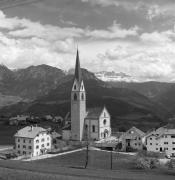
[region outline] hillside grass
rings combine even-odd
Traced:
[[[159,169],[157,170],[136,170],[134,160],[135,162],[135,156],[130,155],[113,153],[113,171],[110,170],[110,152],[96,151],[90,151],[89,158],[89,163],[87,169],[84,169],[86,151],[80,151],[82,152],[77,152],[70,154],[62,156],[35,161],[30,162],[14,161],[7,160],[5,161],[0,160],[0,179],[17,180],[40,180],[40,179],[44,180],[69,179],[73,180],[75,179],[79,180],[80,179],[101,179],[136,180],[165,180],[163,179],[170,180],[174,180],[175,174],[175,170],[171,171]]]

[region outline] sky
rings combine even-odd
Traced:
[[[16,7],[14,2],[20,2],[20,0],[0,0],[0,63],[12,69],[21,68],[25,68],[32,65],[46,64],[57,67],[64,70],[67,70],[74,67],[77,46],[80,54],[81,67],[85,68],[92,72],[107,71],[123,72],[136,78],[142,81],[154,81],[175,82],[175,0],[41,0],[37,1],[31,0],[22,0],[27,3]],[[14,7],[8,8],[12,3]]]

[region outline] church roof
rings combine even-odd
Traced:
[[[80,66],[79,53],[78,48],[77,50],[76,60],[75,71],[75,80],[76,78],[79,83],[80,83],[82,79],[81,69]]]
[[[91,118],[95,119],[99,118],[99,117],[101,114],[103,110],[103,107],[98,107],[94,108],[91,108],[87,110],[87,114],[86,118]]]

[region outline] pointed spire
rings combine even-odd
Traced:
[[[75,70],[75,78],[79,81],[77,82],[81,82],[81,71],[79,57],[79,52],[77,47],[76,63]]]

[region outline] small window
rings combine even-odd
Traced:
[[[48,142],[50,139],[48,136],[47,138]]]
[[[92,128],[92,132],[95,132],[95,125],[93,125]]]
[[[18,148],[20,148],[20,145],[18,145]]]
[[[39,140],[36,140],[36,143],[39,143]]]
[[[86,123],[85,128],[86,129],[88,129],[88,125]]]
[[[74,85],[74,90],[76,90],[76,85]]]
[[[149,144],[152,145],[152,143]]]
[[[41,147],[44,147],[44,145],[43,143]]]
[[[171,135],[171,138],[175,138],[175,135]]]
[[[25,139],[24,138],[23,143],[25,143]]]
[[[104,117],[106,117],[106,113],[104,111]]]
[[[103,122],[104,125],[106,125],[106,119],[104,119]]]
[[[18,151],[18,154],[20,154],[20,151]]]
[[[149,139],[152,140],[152,138]]]
[[[77,94],[75,92],[74,97],[75,102],[77,99]]]
[[[26,145],[23,145],[24,150],[26,147]]]
[[[172,144],[175,144],[175,142],[172,142]]]
[[[18,142],[20,142],[20,139],[18,137]]]
[[[23,151],[23,155],[26,155],[26,151]]]
[[[137,146],[137,143],[135,143],[135,146]]]
[[[37,144],[36,149],[39,149],[39,146]]]
[[[47,143],[47,147],[48,146],[51,144]]]
[[[29,140],[29,143],[31,143],[31,140]]]
[[[175,148],[172,148],[172,150],[175,150]]]
[[[84,100],[84,94],[82,92],[81,97],[81,99]]]
[[[46,140],[43,138],[42,137],[41,142],[44,142]]]
[[[30,146],[27,148],[31,150],[32,148],[32,146]]]
[[[164,144],[168,144],[168,142],[164,142]]]

